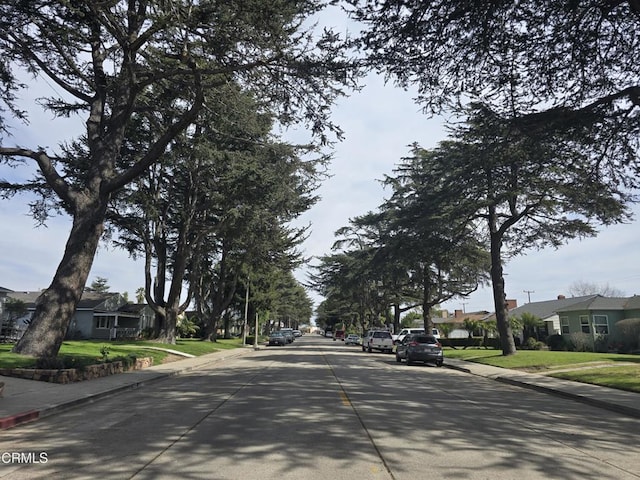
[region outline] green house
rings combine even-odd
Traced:
[[[585,300],[556,310],[559,317],[561,335],[569,335],[575,333],[583,333],[595,337],[603,335],[613,336],[617,333],[616,324],[623,319],[640,318],[640,296],[636,295],[624,298],[612,298],[596,295]]]

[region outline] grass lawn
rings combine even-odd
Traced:
[[[640,355],[634,355],[582,352],[564,352],[540,350],[520,350],[514,355],[504,357],[501,351],[485,349],[457,349],[445,348],[445,357],[455,358],[504,368],[543,373],[554,377],[626,390],[640,393]],[[571,369],[569,372],[559,370]]]
[[[179,339],[175,345],[161,343],[150,341],[112,341],[114,342],[95,340],[71,341],[63,342],[58,357],[72,357],[76,365],[87,365],[97,363],[102,360],[103,356],[101,350],[106,347],[108,348],[108,358],[112,359],[119,356],[133,355],[137,357],[152,357],[155,365],[161,364],[169,354],[154,348],[164,348],[178,351],[198,356],[219,350],[237,348],[241,346],[241,339],[222,339],[215,342],[207,342],[196,339]],[[29,368],[35,366],[35,358],[11,353],[12,344],[0,344],[0,368]]]
[[[640,355],[611,354],[586,352],[573,352],[538,350],[518,350],[517,355],[503,356],[501,351],[489,349],[457,349],[445,348],[445,356],[504,368],[519,369],[524,369],[528,371],[545,370],[556,368],[563,368],[569,365],[597,362],[632,362],[640,364]]]
[[[640,393],[640,364],[633,366],[608,367],[552,373],[551,376],[568,380],[594,384],[622,390],[626,390]]]

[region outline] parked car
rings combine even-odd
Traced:
[[[283,336],[287,339],[287,343],[293,343],[293,341],[297,338],[293,336],[293,332],[290,330],[279,330],[285,335]]]
[[[443,350],[439,341],[433,335],[419,334],[412,334],[406,336],[396,347],[396,361],[400,363],[405,358],[407,365],[411,365],[416,362],[433,363],[438,367],[442,366],[443,362]]]
[[[389,331],[383,330],[369,330],[367,333],[362,342],[362,351],[367,351],[370,353],[374,350],[376,350],[387,353],[392,353],[393,349],[393,340]]]
[[[293,333],[293,329],[289,328],[283,328],[278,331],[282,332],[285,336],[286,338],[288,343],[293,343],[293,342],[295,339],[295,337]]]
[[[345,336],[345,331],[343,330],[336,330],[334,333],[334,341],[339,340],[343,340],[344,342]]]
[[[395,344],[402,342],[405,336],[413,334],[425,334],[425,328],[404,328],[396,335],[392,335]],[[437,339],[441,338],[439,332],[437,328],[432,328],[431,334]]]
[[[269,346],[276,345],[284,346],[288,343],[286,338],[283,332],[279,331],[273,331],[269,336],[268,340],[268,344]]]
[[[302,336],[302,332],[301,331],[296,329],[297,330],[293,330],[293,334],[295,338],[300,337]]]
[[[360,339],[359,335],[355,334],[349,334],[345,337],[344,342],[345,340],[345,345],[356,345],[360,344]]]

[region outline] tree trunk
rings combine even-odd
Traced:
[[[429,267],[425,266],[423,269],[423,296],[422,300],[423,318],[423,325],[425,330],[425,334],[430,334],[432,330],[434,324],[431,318],[431,308],[434,306],[432,296],[432,289],[433,285],[430,278],[430,274]]]
[[[176,341],[176,336],[177,318],[180,313],[179,309],[169,307],[165,309],[164,314],[162,321],[160,325],[160,333],[159,331],[158,339],[161,343],[165,343],[175,345]]]
[[[499,233],[492,232],[490,249],[491,259],[491,276],[497,327],[500,337],[503,355],[511,355],[517,352],[513,335],[508,319],[508,313],[501,256],[501,246],[502,242]]]
[[[35,311],[28,328],[12,350],[16,353],[38,357],[55,357],[58,353],[83,292],[103,230],[103,221],[107,204],[106,200],[95,207],[85,209],[75,214],[71,231],[65,247],[65,252],[50,286],[37,298]]]
[[[232,338],[231,335],[230,329],[231,323],[231,317],[229,312],[227,311],[223,318],[224,331],[224,335],[223,337],[224,339],[228,339]]]
[[[214,316],[212,316],[207,324],[205,335],[205,339],[213,342],[217,342],[217,330],[220,318],[218,314]]]
[[[393,312],[394,316],[393,325],[393,332],[397,334],[400,330],[401,316],[401,308],[399,304],[393,304]]]

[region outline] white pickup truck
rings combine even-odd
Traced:
[[[426,330],[423,328],[404,328],[396,335],[392,335],[393,340],[395,344],[401,343],[405,336],[411,334],[423,334]],[[437,328],[432,328],[432,335],[437,339],[441,338],[439,332]]]
[[[383,330],[369,330],[363,339],[362,346],[362,351],[367,351],[370,353],[374,350],[376,350],[387,353],[392,353],[393,349],[393,340],[389,331]]]

